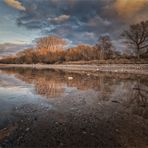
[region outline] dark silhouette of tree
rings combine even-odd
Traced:
[[[125,43],[132,49],[134,49],[134,51],[139,61],[140,57],[140,56],[143,50],[144,54],[146,52],[148,52],[148,21],[144,21],[146,22],[141,22],[137,24],[131,25],[129,29],[129,30],[124,31],[122,35],[125,39],[126,40]]]
[[[100,59],[103,60],[106,58],[110,58],[108,57],[111,56],[113,50],[113,46],[110,38],[108,35],[103,35],[102,37],[101,35],[98,41],[97,46],[100,51]]]

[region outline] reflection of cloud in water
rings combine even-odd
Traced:
[[[22,86],[24,83],[25,82],[18,80],[20,79],[16,79],[14,75],[1,74],[0,77],[0,86],[4,87],[8,87],[13,86],[11,87],[16,86],[21,84]]]
[[[0,111],[5,111],[12,110],[14,108],[23,104],[32,103],[30,104],[34,103],[33,104],[38,102],[38,99],[36,99],[41,97],[34,93],[34,87],[30,84],[28,84],[24,82],[19,79],[15,78],[15,75],[9,75],[2,73],[1,72],[0,79]]]
[[[33,85],[31,84],[26,83],[26,82],[21,80],[21,79],[16,78],[15,73],[9,74],[8,74],[1,72],[0,75],[0,129],[7,125],[11,120],[11,122],[16,120],[17,117],[18,119],[18,114],[24,114],[26,109],[30,108],[29,114],[30,113],[32,112],[33,105],[34,106],[37,108],[40,106],[40,108],[46,108],[51,109],[52,107],[52,105],[48,104],[45,102],[43,102],[42,96],[39,95],[35,93],[35,90]],[[18,112],[16,111],[19,110]]]

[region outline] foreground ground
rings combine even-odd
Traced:
[[[76,98],[83,99],[77,93],[77,95],[69,96],[65,98],[65,105],[72,107],[68,110],[66,106],[66,108],[61,108],[61,110],[51,110],[47,107],[35,108],[37,107],[27,105],[17,109],[13,114],[21,115],[17,122],[6,128],[1,131],[0,132],[3,137],[1,140],[1,146],[4,147],[75,147],[73,148],[82,147],[90,147],[113,148],[132,148],[130,147],[147,148],[148,146],[148,123],[147,114],[144,115],[144,118],[137,115],[130,114],[126,109],[124,110],[118,109],[123,107],[122,105],[112,102],[112,105],[108,105],[96,104],[95,109],[90,107],[87,111],[83,109],[78,109],[76,105],[69,103],[71,102],[75,103],[74,99]],[[85,94],[85,99],[88,94]],[[69,102],[68,99],[72,99]]]

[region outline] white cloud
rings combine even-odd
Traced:
[[[49,20],[48,18],[49,22],[58,23],[63,23],[69,19],[71,17],[68,15],[60,15],[60,16],[53,18],[49,18]]]

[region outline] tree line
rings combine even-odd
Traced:
[[[148,59],[148,21],[144,21],[137,24],[131,25],[128,30],[127,30],[122,33],[122,37],[129,50],[128,50],[124,52],[119,52],[119,50],[116,50],[109,35],[106,35],[100,36],[98,41],[94,46],[90,45],[82,44],[75,47],[73,47],[66,49],[67,43],[68,45],[67,41],[59,37],[55,36],[49,36],[40,38],[36,40],[36,44],[35,48],[33,48],[27,49],[17,53],[15,56],[9,56],[4,58],[0,60],[0,63],[10,64],[34,64],[41,63],[46,64],[61,63],[67,61],[86,61],[97,60],[102,61],[113,60],[126,59],[131,60],[129,59],[134,59],[139,61],[141,59]]]

